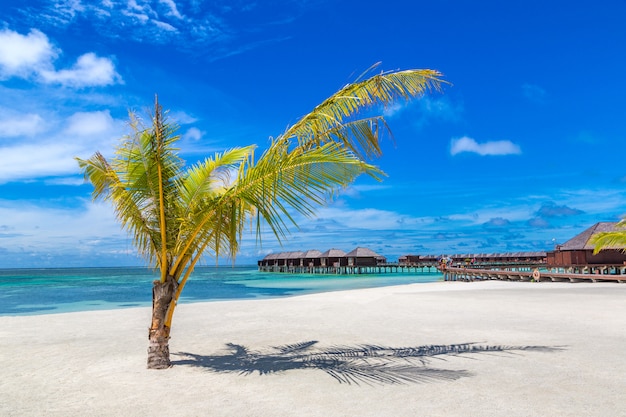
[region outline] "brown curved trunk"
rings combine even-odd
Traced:
[[[149,332],[149,341],[147,365],[148,369],[162,369],[169,368],[171,364],[169,350],[170,328],[165,324],[168,310],[172,307],[172,301],[179,283],[172,277],[167,275],[166,281],[162,283],[158,280],[153,282],[153,299],[152,320]]]

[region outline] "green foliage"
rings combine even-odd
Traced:
[[[617,249],[622,251],[626,251],[626,219],[622,219],[615,227],[617,229],[624,229],[622,230],[617,230],[609,232],[602,232],[594,234],[590,239],[590,243],[594,245],[594,255],[604,249]]]
[[[260,226],[265,223],[278,239],[285,238],[291,227],[297,226],[292,215],[296,212],[308,216],[313,216],[317,208],[327,203],[337,190],[347,186],[363,173],[379,179],[385,174],[380,169],[366,162],[367,158],[380,155],[379,134],[389,131],[382,116],[358,118],[359,111],[377,105],[390,105],[396,100],[419,96],[431,89],[439,89],[441,82],[439,72],[428,70],[412,70],[381,74],[345,87],[329,98],[271,142],[271,146],[255,161],[253,146],[230,149],[207,158],[202,162],[189,167],[179,158],[175,145],[179,138],[176,125],[170,123],[156,99],[150,126],[143,126],[137,117],[131,113],[132,134],[122,139],[111,161],[107,161],[99,152],[87,160],[76,158],[85,178],[94,186],[93,197],[110,202],[123,227],[129,231],[140,254],[162,272],[161,282],[171,277],[180,283],[177,298],[188,276],[203,254],[236,256],[242,232],[248,226],[255,228],[260,239]]]

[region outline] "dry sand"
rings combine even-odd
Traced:
[[[170,347],[175,365],[166,371],[145,370],[149,308],[18,317],[0,317],[0,416],[465,416],[626,416],[626,284],[584,283],[442,282],[311,295],[269,300],[213,302],[181,305],[176,313]],[[377,346],[382,349],[356,350],[363,345]]]

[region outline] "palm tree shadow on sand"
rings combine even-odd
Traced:
[[[324,371],[339,383],[354,384],[395,384],[422,383],[452,380],[473,376],[469,371],[442,369],[429,366],[433,358],[444,360],[450,356],[469,356],[481,354],[518,354],[525,351],[544,352],[556,352],[564,347],[487,345],[472,343],[445,345],[429,345],[398,348],[373,345],[347,346],[336,346],[325,349],[316,349],[317,341],[309,341],[289,345],[274,347],[268,352],[252,351],[244,346],[231,343],[226,344],[231,354],[207,356],[184,352],[172,353],[182,359],[172,361],[172,365],[183,365],[204,368],[213,372],[236,373],[243,375],[258,373],[264,375],[279,373],[291,370],[316,369]]]

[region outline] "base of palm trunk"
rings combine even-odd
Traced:
[[[169,308],[172,308],[173,298],[179,284],[171,276],[167,276],[166,281],[162,283],[159,281],[153,281],[153,299],[152,320],[148,339],[149,341],[147,367],[150,369],[163,369],[171,367],[170,354],[169,350],[170,328],[166,323],[166,319]]]
[[[156,340],[150,340],[148,350],[147,369],[164,369],[168,368],[172,366],[171,364],[169,350],[169,338],[164,339],[162,338],[156,338]]]

